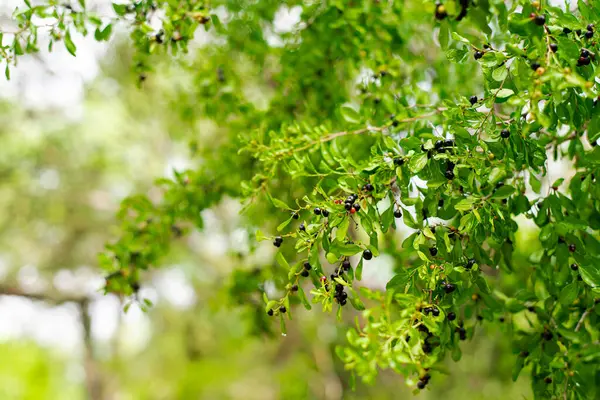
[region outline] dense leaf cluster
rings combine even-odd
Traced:
[[[530,365],[535,398],[591,399],[600,396],[598,360],[600,356],[600,184],[600,159],[599,50],[595,25],[600,19],[600,3],[579,1],[568,10],[542,1],[458,1],[441,4],[400,1],[264,2],[211,2],[210,9],[197,2],[163,1],[114,5],[114,20],[131,25],[137,71],[144,80],[157,48],[187,49],[198,26],[203,25],[215,39],[201,50],[201,59],[182,58],[198,70],[197,97],[178,108],[193,130],[196,112],[214,121],[222,135],[214,144],[193,140],[191,146],[202,165],[160,182],[163,195],[158,203],[140,195],[126,200],[119,215],[124,233],[101,256],[101,266],[109,271],[106,290],[131,295],[139,288],[140,272],[159,264],[171,241],[191,228],[202,229],[201,212],[228,196],[243,199],[248,220],[257,231],[254,246],[275,244],[277,265],[261,276],[274,282],[280,292],[274,297],[255,287],[256,272],[235,274],[234,293],[245,298],[260,290],[266,304],[259,321],[277,316],[285,333],[285,318],[292,318],[296,304],[321,304],[324,311],[336,310],[340,319],[349,305],[362,313],[354,328],[348,329],[346,345],[336,350],[348,370],[370,383],[381,369],[389,368],[404,375],[417,391],[435,383],[435,369],[446,356],[460,361],[462,343],[487,324],[501,324],[514,343],[514,380],[525,365]],[[98,41],[110,37],[111,25],[90,15],[80,2],[81,12],[62,5],[36,6],[16,14],[20,30],[2,53],[7,61],[37,48],[37,34],[31,16],[53,16],[52,41],[63,38],[70,53],[76,53],[68,29],[85,32],[90,23],[95,26]],[[395,258],[395,274],[383,291],[357,286],[366,267],[384,253]],[[289,31],[276,32],[273,23],[279,11],[301,6],[300,22]],[[519,242],[534,226],[538,236],[534,248],[519,248]],[[252,91],[266,92],[266,105],[253,100]],[[409,234],[399,243],[395,230],[408,226]],[[153,12],[159,14],[160,28],[150,26]],[[556,177],[555,161],[561,161],[560,177]],[[252,76],[254,87],[247,86],[246,77]],[[516,249],[528,256],[516,258]]]

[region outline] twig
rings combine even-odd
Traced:
[[[33,300],[43,301],[51,304],[58,305],[70,302],[73,302],[78,304],[82,304],[89,301],[88,297],[82,296],[73,296],[65,295],[65,296],[53,293],[39,293],[27,292],[15,287],[9,286],[0,286],[0,295],[16,296],[26,298]]]
[[[369,132],[380,132],[390,127],[393,123],[389,123],[379,127],[374,127],[362,128],[357,130],[351,131],[343,131],[331,133],[309,143],[304,146],[294,149],[294,152],[302,151],[308,149],[317,144],[325,143],[333,140],[339,137],[350,135],[358,135],[363,134]],[[428,118],[446,110],[446,108],[437,108],[435,111],[417,116],[395,121],[395,122],[400,123],[408,123]]]
[[[577,332],[580,330],[581,326],[583,323],[588,314],[593,310],[595,306],[592,306],[592,307],[586,310],[585,310],[577,324],[575,328],[575,332]]]

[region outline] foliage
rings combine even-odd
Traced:
[[[50,41],[63,40],[68,51],[75,54],[70,28],[85,34],[89,26],[96,26],[96,40],[108,39],[114,22],[130,25],[139,82],[160,78],[148,74],[154,53],[189,50],[196,27],[203,25],[210,39],[197,56],[179,57],[180,68],[194,68],[197,93],[185,104],[171,104],[193,132],[197,127],[198,115],[213,121],[220,135],[209,142],[193,138],[189,144],[199,168],[176,172],[174,180],[160,179],[161,201],[138,195],[124,201],[119,216],[123,233],[100,257],[100,265],[108,271],[106,290],[136,297],[142,273],[160,263],[174,238],[205,225],[202,212],[228,197],[243,199],[248,226],[257,232],[252,250],[271,241],[278,249],[274,265],[261,274],[276,284],[280,297],[260,289],[266,306],[257,321],[275,317],[283,330],[301,302],[308,310],[316,304],[342,318],[347,303],[362,313],[347,333],[347,345],[336,349],[346,368],[367,382],[373,382],[381,368],[404,374],[408,386],[424,389],[446,355],[459,362],[462,344],[484,325],[503,325],[513,341],[514,381],[525,365],[530,365],[535,398],[589,399],[599,397],[600,245],[600,186],[595,183],[600,173],[598,82],[598,41],[593,23],[600,20],[600,3],[579,1],[568,10],[544,2],[484,0],[476,3],[460,0],[440,4],[396,1],[316,2],[210,2],[143,1],[113,7],[116,14],[105,21],[85,10],[56,4],[28,8],[15,14],[20,28],[2,55],[10,63],[23,53],[37,51],[38,37],[33,16],[53,16]],[[384,253],[396,259],[395,274],[382,291],[358,286],[364,271]],[[300,22],[290,31],[278,32],[273,22],[277,13],[301,6]],[[538,244],[521,249],[518,236],[528,222],[538,227]],[[257,277],[237,275],[233,293],[252,297],[261,286],[245,283]],[[558,180],[550,180],[552,162],[559,160],[569,167]],[[405,226],[411,233],[400,243],[394,232]],[[512,274],[517,278],[509,285],[498,277]],[[151,20],[155,13],[161,22],[156,29]],[[525,253],[527,257],[515,257],[515,249]],[[251,88],[244,76],[254,76]]]

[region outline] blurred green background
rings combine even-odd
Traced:
[[[5,95],[0,106],[0,289],[0,399],[398,399],[414,397],[399,376],[385,371],[371,387],[358,382],[355,392],[350,389],[350,378],[335,355],[334,347],[345,340],[345,327],[354,320],[349,310],[343,323],[315,308],[311,313],[297,308],[286,337],[280,335],[277,321],[267,320],[267,329],[259,297],[238,297],[236,269],[251,273],[256,266],[272,260],[273,247],[263,242],[252,256],[247,256],[250,235],[239,212],[241,206],[237,200],[225,200],[204,214],[206,228],[178,241],[162,266],[145,276],[141,294],[156,303],[146,314],[135,305],[125,314],[118,298],[99,294],[104,279],[96,267],[96,255],[116,233],[114,214],[122,197],[139,192],[154,196],[153,180],[158,176],[171,176],[173,168],[193,167],[199,163],[190,157],[190,138],[200,149],[207,149],[220,133],[210,121],[194,120],[195,131],[175,106],[193,108],[195,75],[193,69],[159,66],[156,75],[140,90],[131,71],[129,48],[118,45],[105,48],[88,41],[80,46],[81,61],[75,61],[63,51],[25,61],[14,71],[11,83],[2,82]],[[417,396],[424,399],[510,399],[531,398],[527,374],[523,373],[514,385],[510,379],[514,361],[508,336],[501,330],[481,329],[473,340],[462,343],[464,357],[458,364],[448,360],[445,373],[435,373],[430,388]],[[381,288],[393,267],[383,261],[370,264],[365,284]],[[256,104],[265,103],[269,92],[248,82],[244,85]],[[68,299],[73,297],[90,299],[81,307]],[[503,283],[508,289],[517,277],[508,277]],[[522,249],[529,246],[526,235],[519,243]],[[100,69],[90,73],[90,64]]]

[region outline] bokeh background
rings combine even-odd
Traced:
[[[173,103],[193,104],[194,68],[179,68],[159,59],[156,75],[141,90],[131,70],[131,52],[124,32],[118,32],[110,42],[99,44],[91,38],[77,37],[78,55],[75,59],[59,46],[52,52],[22,58],[10,81],[0,79],[0,399],[388,399],[413,398],[401,377],[385,371],[371,387],[358,382],[355,392],[349,389],[349,376],[333,352],[336,344],[344,342],[345,326],[353,321],[348,312],[343,323],[315,308],[310,312],[298,309],[285,337],[279,334],[277,320],[268,331],[256,330],[256,308],[230,294],[237,283],[235,270],[250,271],[273,256],[273,247],[263,242],[251,259],[245,258],[253,232],[239,215],[241,203],[229,198],[203,214],[206,228],[179,240],[161,266],[146,276],[140,294],[155,304],[147,313],[134,304],[125,314],[120,298],[99,292],[104,281],[95,256],[117,232],[114,215],[122,198],[140,192],[153,197],[155,177],[171,177],[174,170],[198,165],[190,156],[189,138],[199,136],[198,146],[209,146],[219,131],[199,114],[196,133],[173,110]],[[527,373],[523,373],[514,385],[511,380],[513,360],[509,338],[501,328],[481,329],[473,340],[463,343],[464,358],[459,364],[448,360],[444,373],[437,373],[429,388],[417,397],[424,399],[512,399],[531,398]],[[382,256],[365,267],[363,285],[381,289],[392,275],[392,260]],[[272,42],[299,18],[300,9],[282,7],[274,24]],[[0,24],[7,24],[17,1],[0,1]],[[259,104],[267,94],[251,85],[248,94]],[[518,246],[525,249],[536,232],[525,229]],[[207,39],[200,34],[191,53],[199,50]],[[502,284],[509,288],[518,277],[508,277]],[[98,9],[110,7],[110,3],[98,2]],[[400,238],[408,232],[401,229],[396,233]],[[246,77],[251,83],[253,70]]]

